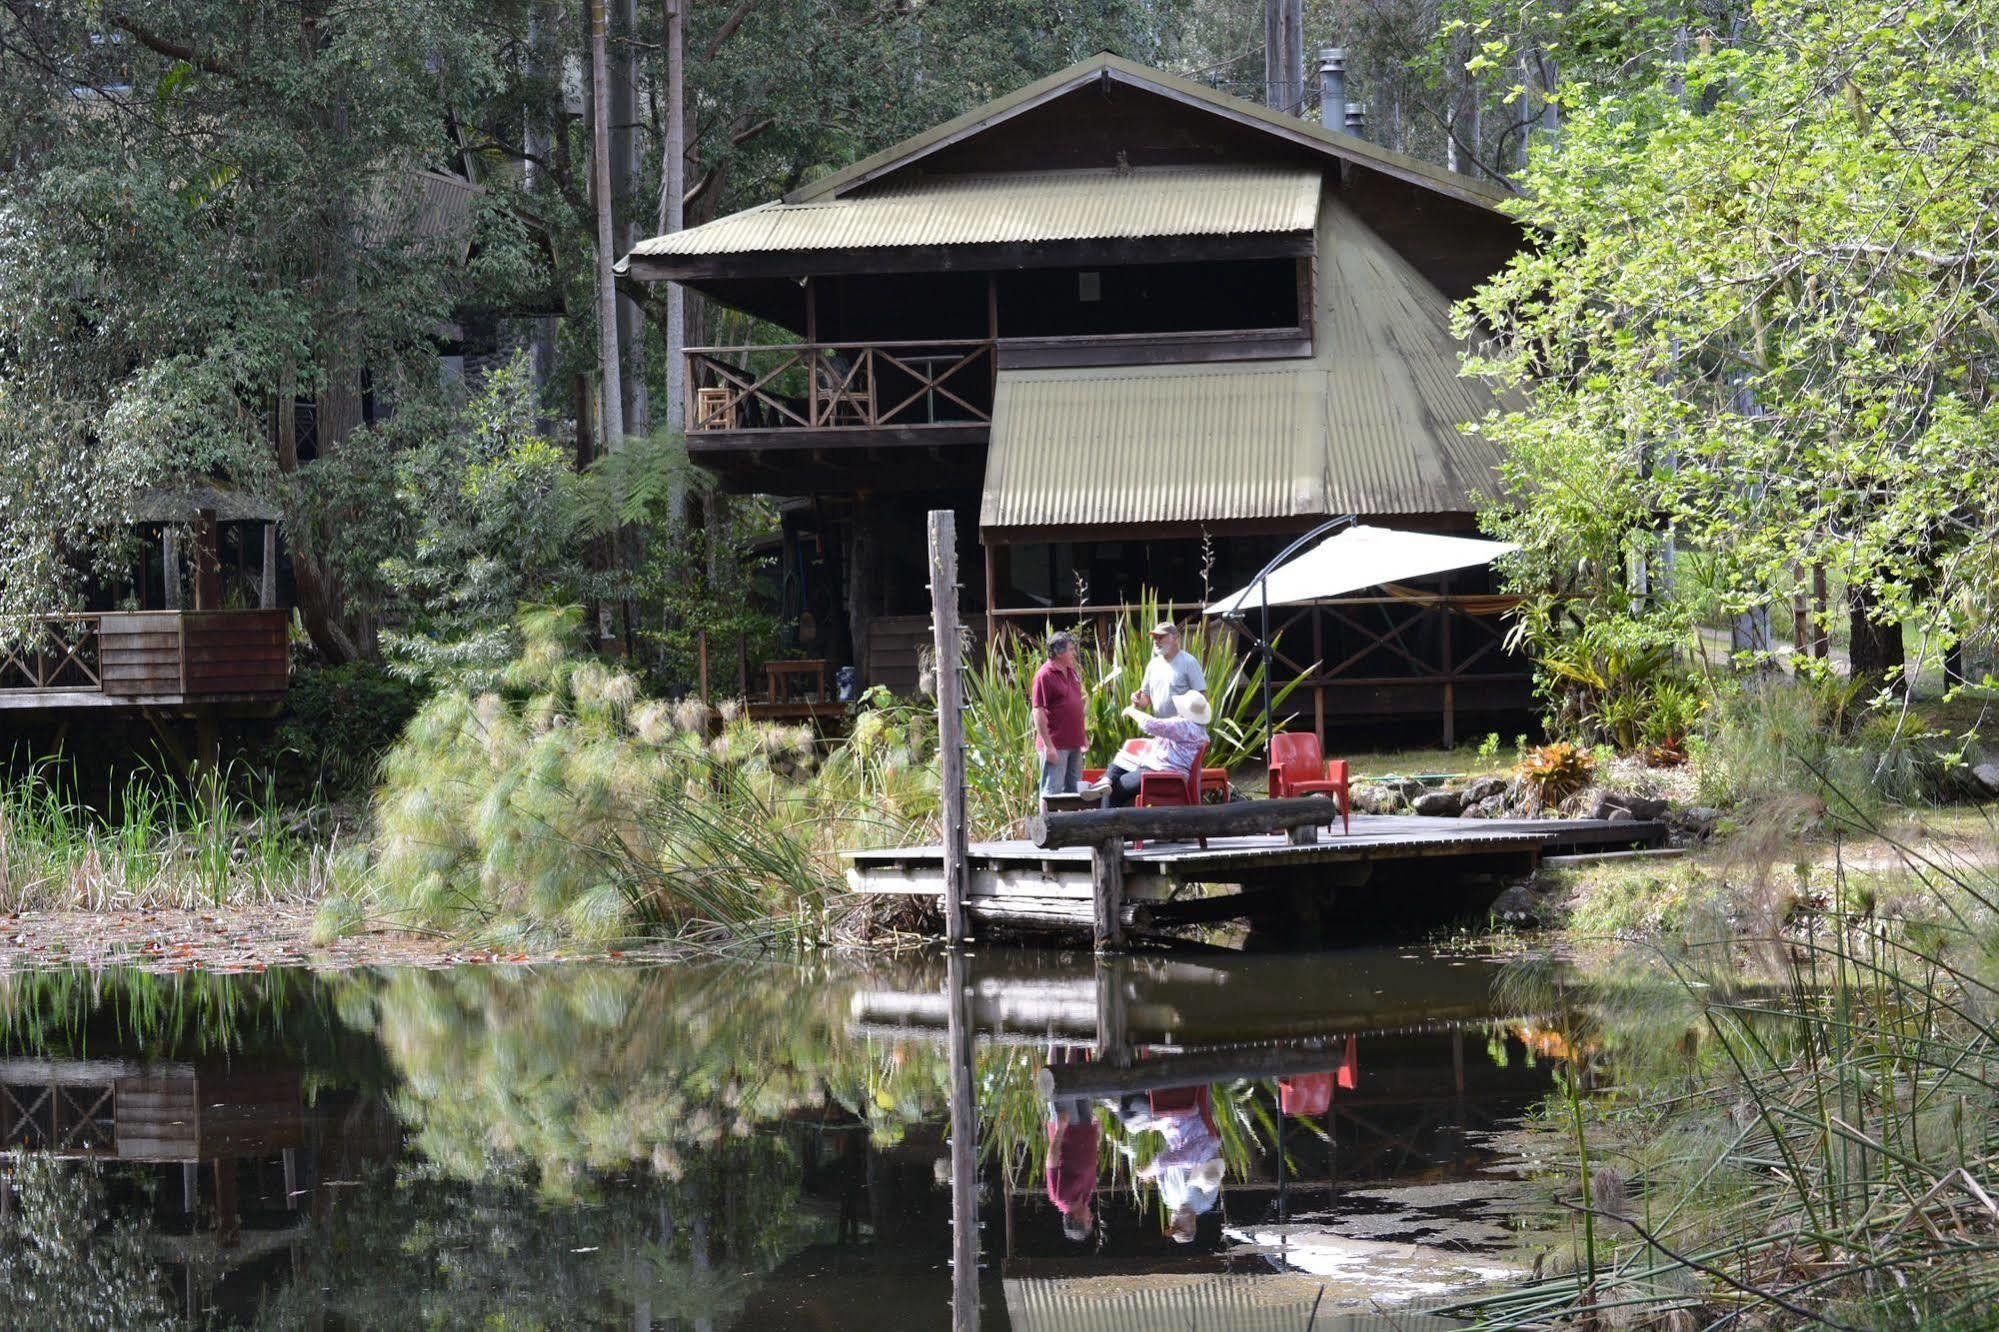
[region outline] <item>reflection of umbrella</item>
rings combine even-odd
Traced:
[[[1264,691],[1266,742],[1273,731],[1268,606],[1310,604],[1374,586],[1487,563],[1518,548],[1517,544],[1410,532],[1357,524],[1350,515],[1333,518],[1286,546],[1247,586],[1206,607],[1205,614],[1239,620],[1253,606],[1262,612],[1257,646],[1265,653]],[[1336,533],[1301,555],[1292,555],[1328,531]]]

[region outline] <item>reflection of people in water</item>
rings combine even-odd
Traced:
[[[1051,1103],[1048,1124],[1049,1148],[1046,1169],[1046,1189],[1049,1199],[1062,1212],[1064,1233],[1070,1240],[1088,1242],[1094,1228],[1093,1197],[1097,1179],[1100,1130],[1087,1097],[1063,1098]]]
[[[1142,1096],[1126,1097],[1119,1110],[1128,1134],[1149,1130],[1159,1133],[1164,1141],[1159,1152],[1137,1172],[1138,1178],[1155,1180],[1169,1215],[1166,1231],[1177,1243],[1192,1243],[1200,1216],[1216,1207],[1224,1174],[1221,1139],[1214,1120],[1208,1088],[1202,1085],[1158,1090]]]

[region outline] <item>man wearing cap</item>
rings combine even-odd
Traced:
[[[1207,694],[1208,685],[1200,664],[1193,654],[1182,649],[1179,628],[1171,620],[1159,622],[1151,631],[1154,655],[1145,672],[1141,689],[1132,695],[1131,704],[1159,717],[1171,718],[1179,715],[1175,700],[1185,693]]]

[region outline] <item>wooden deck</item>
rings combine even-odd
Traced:
[[[163,709],[276,706],[286,691],[288,611],[254,610],[117,612],[75,614],[42,620],[16,648],[0,653],[0,710],[63,710],[88,708]]]
[[[1421,910],[1427,900],[1446,916],[1461,895],[1453,891],[1466,877],[1531,873],[1543,854],[1658,846],[1666,839],[1664,826],[1649,822],[1586,820],[1504,820],[1354,815],[1350,834],[1338,830],[1302,846],[1278,834],[1210,838],[1205,850],[1193,841],[1122,846],[1124,922],[1136,929],[1252,915],[1270,893],[1322,893],[1365,888],[1367,897]],[[1088,847],[1043,848],[1024,840],[973,843],[967,905],[974,920],[1062,930],[1089,927],[1094,917],[1093,854]],[[846,853],[849,886],[859,894],[943,895],[943,853],[938,845]],[[1239,893],[1191,898],[1177,891],[1194,884],[1239,886]]]

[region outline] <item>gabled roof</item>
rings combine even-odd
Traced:
[[[990,244],[1176,236],[1306,232],[1315,227],[1321,178],[1315,167],[1213,166],[1113,168],[923,177],[888,182],[861,195],[769,204],[638,243],[631,253],[640,257],[931,245]]]
[[[1096,81],[1126,86],[1227,117],[1238,124],[1261,130],[1302,148],[1368,168],[1474,206],[1493,210],[1510,195],[1500,188],[1387,149],[1370,141],[1240,99],[1196,82],[1103,52],[1020,88],[789,193],[786,203],[802,203],[840,196]]]

